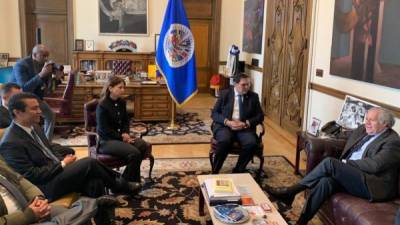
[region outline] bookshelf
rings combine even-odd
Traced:
[[[114,60],[131,60],[132,62],[131,70],[135,73],[147,71],[148,65],[155,63],[155,52],[143,52],[139,53],[125,52],[101,51],[75,51],[72,53],[73,59],[73,67],[80,71],[97,70],[112,70],[112,64]]]

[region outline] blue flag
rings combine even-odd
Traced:
[[[156,63],[159,70],[165,79],[170,93],[177,105],[181,106],[197,93],[196,67],[194,49],[194,39],[187,19],[182,0],[169,0],[160,34],[156,55]]]

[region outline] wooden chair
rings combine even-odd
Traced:
[[[98,104],[98,99],[94,99],[84,104],[84,110],[85,130],[87,135],[88,145],[88,150],[89,156],[98,160],[108,166],[112,168],[119,168],[127,164],[123,158],[107,154],[99,153],[99,136],[96,132],[96,108]],[[149,142],[143,159],[149,159],[150,161],[149,179],[152,180],[151,175],[154,164],[154,157],[152,154],[152,146]]]
[[[71,71],[68,76],[68,81],[66,87],[62,96],[60,97],[44,97],[44,101],[46,101],[50,107],[55,113],[57,118],[59,118],[71,116],[72,104],[72,97],[75,84],[75,74]]]
[[[256,180],[257,182],[261,181],[262,176],[264,173],[263,169],[264,161],[264,152],[263,154],[264,146],[262,140],[263,137],[265,133],[265,129],[263,124],[262,123],[257,125],[258,130],[257,133],[257,137],[258,145],[256,150],[255,151],[253,156],[257,157],[259,159],[260,163],[259,167],[256,173]],[[215,156],[218,142],[217,141],[213,136],[211,139],[209,157],[210,163],[213,171],[214,165],[213,163]],[[240,142],[235,141],[232,145],[232,147],[229,152],[229,154],[238,155],[239,155],[242,149],[239,143]],[[254,162],[253,159],[252,162]]]

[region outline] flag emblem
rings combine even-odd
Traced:
[[[171,24],[170,27],[166,33],[163,44],[164,53],[169,65],[173,68],[177,68],[183,66],[192,58],[194,51],[194,41],[192,33],[189,28],[184,25],[180,24]]]

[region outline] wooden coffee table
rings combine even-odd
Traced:
[[[212,221],[214,225],[225,224],[215,218],[213,211],[212,206],[210,206],[207,198],[204,198],[206,195],[204,188],[201,188],[201,184],[203,184],[204,180],[211,178],[231,178],[236,186],[237,187],[246,187],[249,192],[249,194],[253,199],[256,205],[263,203],[267,203],[272,208],[271,212],[264,213],[267,217],[266,220],[268,223],[268,225],[288,225],[283,218],[268,198],[264,193],[260,187],[251,176],[251,175],[247,173],[241,174],[227,174],[205,175],[201,175],[197,176],[198,181],[200,185],[200,190],[201,195],[199,199],[199,211],[200,215],[204,215],[204,205],[206,205],[211,216]],[[242,224],[252,224],[253,216],[247,222]]]

